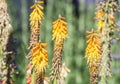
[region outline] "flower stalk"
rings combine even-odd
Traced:
[[[92,30],[91,32],[87,32],[89,35],[86,37],[88,38],[87,43],[88,44],[86,50],[86,56],[85,57],[87,58],[87,62],[89,66],[90,78],[90,84],[98,84],[98,79],[100,70],[101,58],[101,51],[102,53],[101,48],[102,48],[100,40],[102,40],[100,38],[100,34],[98,34],[98,31]]]
[[[44,3],[43,1],[39,1],[35,0],[34,6],[33,4],[30,8],[33,9],[32,13],[30,15],[30,27],[31,25],[30,32],[31,32],[30,39],[30,48],[29,46],[30,51],[27,58],[31,61],[30,62],[27,67],[27,84],[33,84],[31,83],[38,84],[44,84],[44,77],[46,69],[46,67],[48,64],[48,54],[47,50],[43,49],[48,45],[45,43],[41,43],[41,41],[39,37],[40,37],[40,30],[41,22],[43,18],[43,14],[44,15],[42,11],[45,8],[40,5]]]
[[[14,74],[14,67],[12,63],[14,59],[13,60],[13,56],[15,53],[14,45],[12,44],[14,44],[14,40],[12,34],[12,27],[10,23],[9,13],[8,15],[7,10],[7,5],[6,0],[0,0],[0,81],[2,81],[2,84],[12,84],[13,82],[12,78]]]
[[[113,36],[115,29],[116,26],[115,23],[114,13],[118,10],[118,6],[116,1],[114,0],[106,0],[102,2],[100,2],[97,6],[97,10],[98,10],[96,14],[96,18],[98,22],[98,27],[99,33],[103,34],[102,35],[101,39],[102,47],[101,59],[102,57],[101,62],[101,67],[100,74],[101,78],[100,80],[100,84],[107,84],[107,76],[111,76],[112,75],[111,72],[110,68],[111,52],[111,41],[113,38]]]
[[[39,1],[37,2],[29,8],[33,9],[32,14],[31,12],[30,17],[29,21],[30,19],[30,24],[31,28],[30,29],[31,33],[30,40],[30,48],[32,48],[33,47],[35,43],[40,41],[39,36],[40,36],[40,32],[41,20],[43,19],[43,15],[44,15],[42,11],[44,8],[39,4],[43,4],[45,2],[41,1]]]
[[[62,53],[64,41],[66,39],[67,35],[67,27],[66,29],[67,23],[63,20],[65,20],[65,18],[59,15],[59,18],[55,21],[53,23],[53,27],[52,34],[53,32],[52,39],[53,41],[54,39],[54,56],[52,62],[52,66],[50,75],[50,79],[52,80],[54,84],[64,84],[62,80],[61,72],[62,68]]]

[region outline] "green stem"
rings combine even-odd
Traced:
[[[0,41],[0,60],[2,57],[2,45]]]
[[[53,84],[57,84],[57,80],[55,76],[53,83]]]
[[[104,28],[102,40],[103,44],[102,51],[103,49],[102,56],[102,62],[101,73],[101,77],[100,84],[107,84],[107,75],[111,74],[110,73],[110,68],[109,70],[110,66],[110,60],[109,56],[110,52],[110,40],[111,40],[109,35],[110,29],[108,25],[109,24],[108,21],[108,16],[109,10],[108,12],[109,8],[108,9],[109,1],[111,0],[107,0],[107,2],[105,2],[106,6],[105,10],[106,14],[105,19],[105,28]]]
[[[35,84],[35,72],[33,72],[32,75],[32,84]]]

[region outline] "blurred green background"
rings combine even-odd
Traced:
[[[49,64],[47,70],[46,76],[49,76],[50,69],[51,67],[51,63],[53,55],[53,50],[52,31],[52,22],[56,20],[57,19],[59,14],[60,14],[65,17],[68,24],[67,29],[68,27],[68,37],[65,41],[63,52],[63,61],[71,71],[66,80],[66,84],[89,84],[89,73],[88,68],[85,57],[86,37],[86,33],[87,29],[88,31],[92,29],[92,28],[97,29],[96,23],[94,18],[95,14],[95,9],[96,5],[98,2],[98,0],[45,0],[44,8],[44,19],[42,20],[41,31],[41,35],[40,37],[42,41],[48,43],[47,49],[49,53]],[[27,60],[25,57],[28,53],[29,39],[30,32],[29,17],[30,12],[31,14],[30,6],[33,5],[34,1],[35,0],[7,0],[8,6],[8,11],[10,15],[12,25],[14,29],[14,37],[16,41],[17,46],[15,46],[17,51],[17,56],[16,54],[15,59],[17,63],[19,74],[16,74],[14,78],[15,82],[15,84],[26,84],[26,76],[25,78],[26,72],[26,66],[28,61]],[[111,68],[113,73],[112,77],[108,77],[108,84],[120,84],[120,42],[115,40],[113,41],[112,50],[112,57]],[[117,23],[120,19],[120,13],[116,13],[116,21]],[[118,31],[118,36],[120,35]]]

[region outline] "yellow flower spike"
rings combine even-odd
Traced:
[[[34,45],[34,43],[39,41],[40,29],[41,21],[43,17],[43,15],[44,15],[42,11],[42,10],[45,8],[40,5],[44,3],[43,1],[38,1],[40,2],[36,2],[33,6],[29,7],[34,10],[32,12],[30,15],[30,20],[29,18],[30,22],[31,30],[30,43],[30,47],[31,49]]]
[[[64,40],[66,39],[67,35],[67,30],[66,25],[67,27],[67,22],[63,21],[66,19],[63,17],[59,16],[59,18],[55,21],[53,23],[53,27],[52,34],[53,32],[52,36],[52,40],[54,40],[54,56],[52,62],[52,66],[50,75],[50,79],[55,82],[55,79],[57,83],[58,82],[62,84],[61,81],[62,81],[61,77],[62,79],[61,74],[62,60],[62,53]]]
[[[66,29],[67,23],[62,19],[66,19],[64,17],[60,17],[59,19],[53,22],[53,32],[52,30],[53,35],[52,40],[60,41],[59,40],[59,39],[63,39],[64,40],[67,36],[67,27]]]
[[[93,31],[91,32],[87,32],[90,34],[87,42],[86,54],[85,58],[86,57],[88,65],[89,65],[90,79],[90,84],[97,84],[98,82],[99,71],[100,67],[101,59],[101,51],[102,53],[101,48],[100,37],[97,31]]]
[[[35,68],[37,72],[39,72],[45,68],[48,64],[48,54],[47,50],[43,49],[48,45],[45,43],[35,43],[34,47],[32,49],[32,63]]]
[[[45,8],[41,6],[40,3],[35,3],[33,6],[29,7],[34,10],[32,11],[32,13],[30,14],[30,21],[32,21],[32,20],[35,21],[35,20],[38,20],[41,21],[43,17],[43,12],[41,10],[43,10]],[[35,17],[33,18],[33,17]],[[34,8],[34,9],[33,8]],[[38,18],[39,18],[39,19]]]
[[[40,5],[45,3],[42,1],[35,1],[35,4],[29,8],[34,10],[32,12],[30,15],[30,20],[29,18],[30,22],[30,27],[31,25],[30,32],[31,32],[30,39],[30,48],[29,46],[30,52],[29,56],[32,66],[33,64],[33,73],[35,73],[35,75],[32,83],[35,82],[35,84],[43,84],[44,77],[46,69],[46,67],[48,64],[48,54],[47,50],[43,49],[48,45],[45,43],[39,43],[39,41],[41,42],[39,38],[40,34],[40,30],[41,22],[43,18],[44,13],[41,11],[45,8],[44,7]]]

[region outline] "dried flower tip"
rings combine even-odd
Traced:
[[[61,71],[60,75],[62,78],[66,78],[69,73],[70,73],[70,69],[66,67],[65,63],[63,63],[61,67]]]

